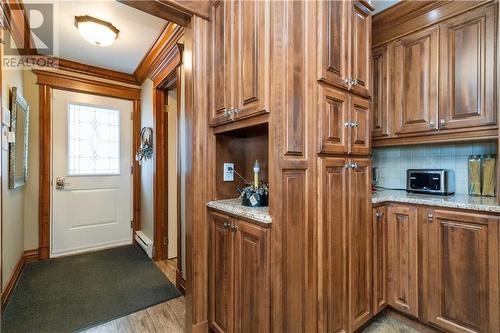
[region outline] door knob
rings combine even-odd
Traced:
[[[56,189],[58,190],[62,190],[66,187],[64,186],[69,184],[65,182],[65,178],[63,177],[57,177],[56,180]]]

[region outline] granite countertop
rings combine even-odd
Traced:
[[[207,205],[210,208],[218,210],[230,214],[262,223],[267,224],[271,224],[272,222],[271,216],[269,214],[269,207],[249,207],[241,205],[241,199],[235,198],[237,199],[228,199],[212,201],[208,202]]]
[[[395,202],[443,207],[450,208],[457,208],[471,210],[500,213],[500,205],[499,205],[496,197],[476,197],[465,194],[458,194],[446,196],[423,194],[409,193],[403,190],[387,190],[379,189],[372,194],[372,203],[375,204],[387,202]]]

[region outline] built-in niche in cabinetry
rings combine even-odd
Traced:
[[[215,181],[216,197],[217,200],[235,198],[239,196],[236,186],[242,189],[245,185],[243,180],[235,174],[234,181],[224,181],[224,163],[234,163],[234,170],[249,182],[253,182],[253,167],[255,160],[259,160],[260,168],[259,179],[265,182],[269,182],[268,173],[268,145],[269,141],[268,130],[268,123],[217,134],[216,137],[216,177]]]

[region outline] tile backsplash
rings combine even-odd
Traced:
[[[497,144],[494,142],[482,142],[480,143],[474,143],[435,145],[426,145],[402,147],[377,148],[373,149],[373,166],[379,167],[379,180],[377,185],[382,187],[394,189],[405,189],[406,185],[406,169],[423,169],[428,168],[451,169],[455,171],[455,193],[467,193],[468,174],[467,173],[467,160],[469,155],[497,154]]]

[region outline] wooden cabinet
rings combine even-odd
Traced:
[[[390,112],[392,112],[392,73],[393,67],[392,63],[393,59],[392,56],[393,44],[386,44],[373,50],[372,55],[372,117],[371,121],[372,127],[372,138],[388,137],[390,134],[391,123]]]
[[[216,332],[270,332],[270,327],[270,255],[269,229],[252,224],[211,210],[210,215],[209,288],[209,321],[211,329]]]
[[[349,221],[348,226],[350,271],[349,272],[350,317],[352,331],[358,329],[372,317],[372,240],[371,205],[371,180],[370,163],[368,159],[351,159],[349,163],[353,164],[349,173]]]
[[[373,309],[375,315],[386,307],[388,302],[387,300],[388,258],[389,253],[388,250],[388,234],[387,211],[387,207],[383,206],[373,208],[372,218],[373,224],[372,228],[373,240],[373,303],[374,301]]]
[[[227,115],[226,111],[232,107],[234,96],[233,86],[235,78],[233,76],[233,62],[234,46],[232,24],[233,2],[220,0],[221,1],[214,1],[212,5],[211,23],[211,48],[212,52],[211,63],[211,80],[210,84],[212,97],[211,102],[211,118],[213,123],[215,123],[227,120]]]
[[[215,125],[249,117],[259,114],[269,112],[270,84],[270,3],[266,1],[217,1],[212,4],[211,26],[212,30],[212,53],[211,92],[212,96],[211,115],[211,124]]]
[[[470,2],[463,2],[464,8],[460,9],[456,7],[457,3],[443,2],[435,8],[424,9],[413,18],[414,22],[405,24],[403,20],[393,29],[389,28],[393,21],[389,16],[380,16],[374,27],[374,36],[385,36],[376,38],[378,43],[372,51],[373,78],[372,82],[373,110],[372,135],[375,146],[437,142],[461,141],[474,138],[483,139],[488,138],[497,139],[497,100],[496,82],[498,73],[496,66],[498,36],[497,29],[498,3],[485,3],[481,5]],[[424,29],[415,25],[417,21],[428,22]],[[399,9],[403,12],[408,9],[401,5]],[[381,44],[381,39],[387,39],[387,43]]]
[[[395,123],[395,133],[399,134],[430,131],[435,130],[438,119],[438,94],[439,28],[434,26],[410,35],[396,41],[394,47],[394,61],[395,71],[394,94],[395,103],[394,107]]]
[[[370,97],[371,93],[370,88],[371,84],[370,65],[371,41],[371,17],[370,12],[372,8],[367,8],[367,3],[362,3],[358,1],[318,1],[318,32],[318,80],[343,89],[348,90],[365,97]]]
[[[388,244],[388,265],[389,269],[388,278],[388,303],[393,307],[403,312],[417,317],[419,304],[418,295],[418,288],[419,284],[418,275],[418,221],[417,208],[412,206],[398,205],[391,205],[388,209],[388,234],[387,238]]]
[[[440,64],[440,117],[439,128],[450,129],[495,124],[496,120],[495,104],[495,63],[496,45],[495,32],[497,28],[496,21],[496,15],[497,3],[473,10],[443,22],[440,26],[441,59]]]
[[[428,226],[429,230],[428,249],[428,318],[431,323],[451,332],[461,333],[470,332],[500,332],[499,319],[499,222],[498,217],[445,210],[436,210],[429,215]]]
[[[361,98],[338,89],[322,84],[318,87],[319,95],[319,109],[318,119],[320,152],[325,153],[353,154],[358,155],[368,155],[370,151],[370,143],[371,139],[370,130],[370,104],[368,100]]]
[[[209,270],[210,274],[210,326],[216,332],[234,332],[234,296],[235,292],[234,283],[234,262],[233,258],[234,252],[234,233],[228,228],[232,223],[231,219],[224,215],[215,212],[210,214],[211,219],[210,226],[210,266]]]
[[[318,234],[320,243],[318,247],[319,283],[318,287],[319,307],[319,331],[332,332],[352,332],[368,321],[372,316],[372,308],[371,205],[370,168],[368,159],[324,158],[319,158],[319,217]]]
[[[371,93],[370,89],[371,81],[370,65],[371,61],[371,19],[370,10],[363,4],[358,1],[350,1],[350,24],[349,26],[351,35],[350,48],[350,76],[353,80],[352,85],[352,91],[363,96],[370,97]]]

